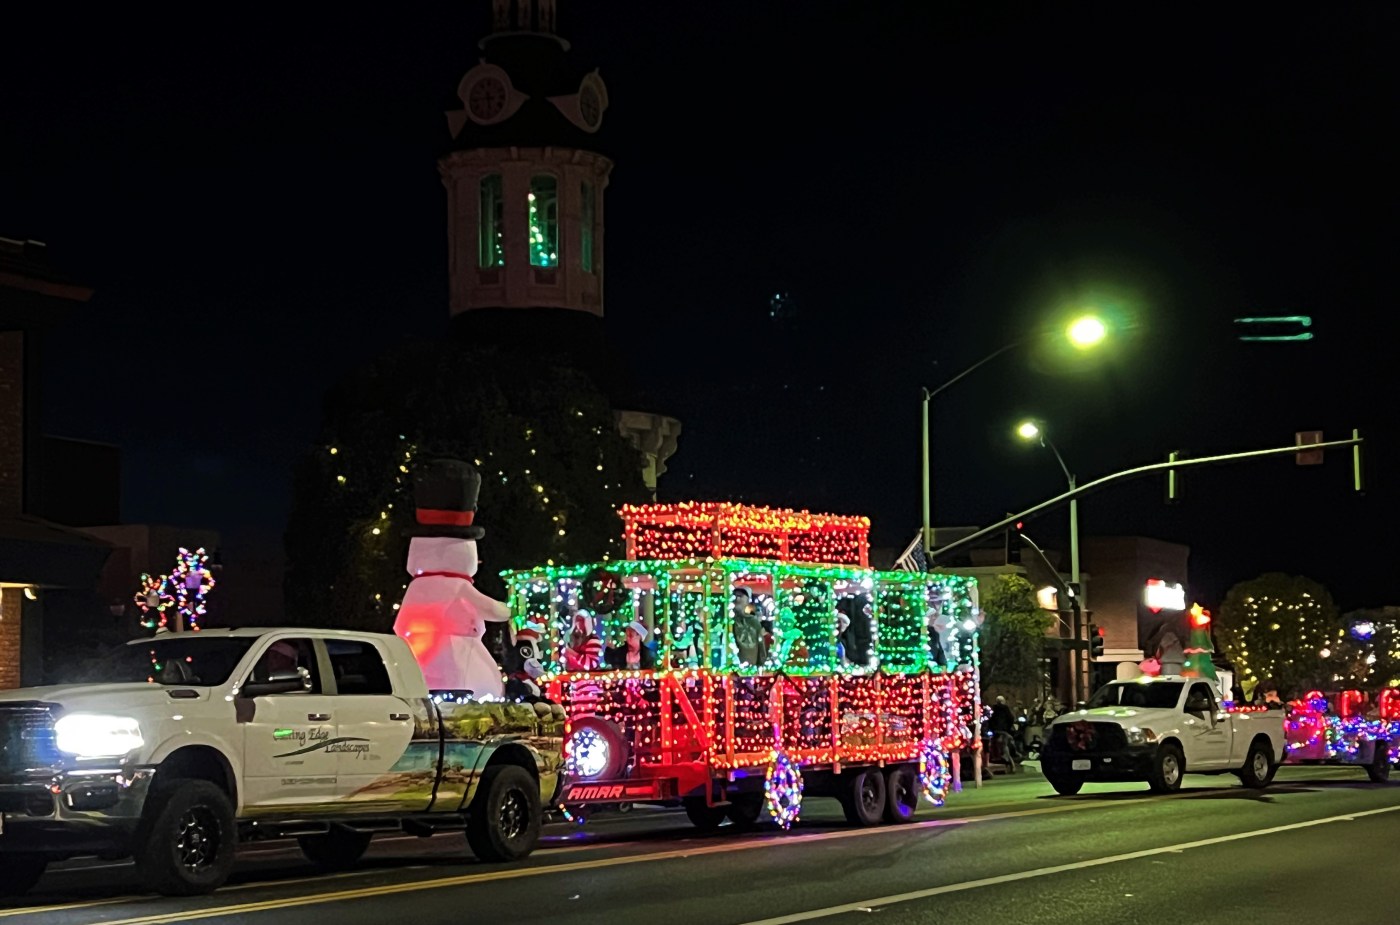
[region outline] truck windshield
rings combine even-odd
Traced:
[[[1149,683],[1131,682],[1109,684],[1099,689],[1088,703],[1088,709],[1119,706],[1141,708],[1174,708],[1178,702],[1182,687],[1182,682],[1172,681],[1158,681]]]
[[[224,683],[247,651],[257,641],[257,637],[233,637],[211,638],[190,634],[182,638],[169,638],[145,640],[121,646],[92,671],[88,672],[87,680],[98,683],[147,682],[171,686],[212,686]]]

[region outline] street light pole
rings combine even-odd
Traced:
[[[1076,489],[1077,485],[1076,476],[1070,471],[1056,445],[1046,434],[1045,429],[1034,422],[1025,422],[1018,431],[1022,436],[1037,438],[1042,447],[1050,449],[1067,480],[1070,497],[1068,506],[1070,523],[1070,587],[1072,594],[1071,606],[1073,639],[1076,644],[1080,642],[1083,634],[1083,618],[1079,595],[1081,581],[1079,551],[1079,538]],[[1072,697],[1077,702],[1086,692],[1087,666],[1079,649],[1071,649],[1072,668],[1071,675]]]
[[[1018,339],[1002,346],[934,389],[923,388],[922,411],[922,526],[923,548],[926,555],[932,551],[933,530],[931,500],[931,473],[929,427],[929,408],[931,399],[982,366],[1001,355],[1024,344],[1037,337],[1043,336],[1043,331],[1039,333]]]

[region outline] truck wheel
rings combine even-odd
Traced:
[[[18,853],[8,854],[0,855],[0,864],[3,868],[4,875],[0,880],[0,897],[13,897],[22,895],[31,889],[38,881],[45,871],[48,861],[47,857],[37,854]]]
[[[1277,769],[1272,758],[1270,745],[1266,739],[1257,739],[1252,742],[1243,767],[1238,773],[1244,786],[1256,789],[1264,789],[1271,781]]]
[[[354,865],[366,852],[372,837],[371,833],[365,833],[342,829],[323,834],[302,836],[298,838],[299,847],[306,858],[318,867],[328,870],[344,870]]]
[[[1184,769],[1184,757],[1180,748],[1168,742],[1157,749],[1149,774],[1149,784],[1152,792],[1169,793],[1179,790]]]
[[[486,862],[515,861],[528,856],[537,845],[541,820],[540,785],[528,771],[516,765],[496,765],[487,769],[472,805],[466,832],[468,844],[477,858]]]
[[[726,810],[726,814],[731,823],[736,829],[745,830],[753,828],[761,817],[764,810],[765,798],[763,793],[746,793],[733,796],[731,804]]]
[[[887,769],[885,775],[886,800],[883,817],[885,822],[892,824],[899,824],[911,822],[918,805],[919,791],[916,770],[911,765],[897,765]]]
[[[847,791],[839,798],[846,818],[852,824],[864,827],[878,825],[883,821],[886,799],[885,779],[879,768],[867,768],[853,772],[846,781]]]
[[[1080,792],[1083,784],[1082,779],[1051,774],[1045,774],[1047,779],[1057,794],[1064,795],[1074,795]]]
[[[1389,760],[1389,743],[1383,740],[1377,740],[1374,746],[1375,750],[1371,764],[1366,767],[1368,778],[1372,783],[1387,783],[1390,777],[1391,767]]]
[[[186,778],[156,790],[149,797],[135,843],[134,859],[142,881],[158,893],[171,896],[188,896],[211,893],[225,882],[233,867],[237,840],[234,809],[228,795],[212,782]]]
[[[698,829],[702,831],[713,831],[726,819],[727,807],[716,807],[708,805],[704,797],[691,797],[683,799],[683,806],[688,819]]]

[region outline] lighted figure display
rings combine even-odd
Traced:
[[[577,819],[595,807],[621,803],[681,804],[697,827],[753,825],[766,812],[782,827],[795,822],[806,797],[836,797],[851,823],[908,822],[922,792],[935,801],[957,786],[958,763],[948,753],[976,748],[974,705],[978,702],[978,611],[975,579],[918,572],[875,570],[866,563],[867,519],[723,504],[659,504],[621,508],[629,555],[623,562],[555,565],[505,573],[518,625],[542,624],[545,694],[567,711],[566,751],[572,772],[559,796],[560,807]],[[630,627],[637,641],[654,643],[655,668],[616,645],[599,667],[597,640],[619,641]]]
[[[1214,649],[1210,634],[1211,613],[1197,604],[1193,604],[1189,613],[1190,635],[1189,643],[1183,650],[1185,656],[1181,672],[1183,677],[1199,677],[1216,680],[1217,678],[1211,655]]]
[[[199,621],[206,615],[205,598],[215,585],[215,581],[208,567],[208,555],[203,547],[192,551],[182,547],[178,553],[174,570],[168,575],[153,577],[146,573],[141,574],[142,588],[135,594],[135,602],[143,611],[143,625],[160,630],[170,629],[168,611],[174,609],[176,616],[176,630],[199,631]]]
[[[1328,693],[1310,691],[1287,705],[1285,728],[1288,745],[1285,763],[1351,765],[1363,767],[1372,782],[1385,784],[1390,778],[1392,765],[1400,761],[1400,688],[1382,688],[1372,698],[1367,691],[1350,690]],[[1267,709],[1266,705],[1250,709]]]
[[[515,633],[514,652],[517,667],[510,675],[506,686],[508,695],[512,696],[539,697],[541,690],[537,682],[545,672],[540,660],[540,643],[544,626],[534,623],[529,623]]]
[[[430,691],[470,691],[476,697],[503,697],[504,683],[501,669],[482,642],[487,622],[504,622],[510,619],[509,607],[484,595],[473,583],[479,566],[477,542],[485,533],[474,521],[481,478],[475,468],[460,460],[440,459],[420,464],[415,480],[416,522],[408,552],[408,571],[412,577],[394,623],[394,632],[408,642],[421,666]]]

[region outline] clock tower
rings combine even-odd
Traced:
[[[569,43],[556,32],[556,0],[492,0],[493,31],[478,43],[479,58],[457,84],[457,105],[446,113],[452,149],[438,161],[448,204],[449,306],[454,336],[466,342],[529,350],[537,357],[565,357],[570,365],[589,375],[617,409],[634,409],[642,404],[629,380],[626,358],[614,356],[604,336],[604,195],[614,163],[601,152],[602,131],[608,107],[608,90],[598,71],[572,61]],[[677,419],[645,410],[616,410],[617,427],[644,456],[643,478],[653,492],[682,429]]]
[[[461,106],[446,113],[453,149],[438,162],[448,199],[450,310],[454,317],[477,312],[578,313],[599,318],[603,316],[604,246],[604,193],[613,164],[597,147],[608,104],[607,89],[597,70],[578,67],[569,57],[569,43],[555,33],[555,0],[493,0],[493,32],[479,42],[480,59],[462,78],[456,90]]]

